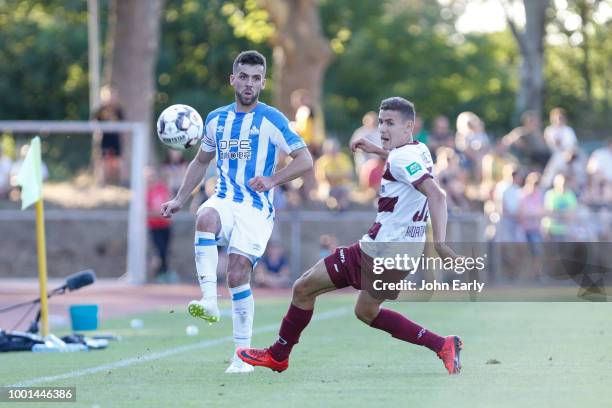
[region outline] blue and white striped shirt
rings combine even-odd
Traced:
[[[254,110],[248,113],[236,112],[236,103],[213,110],[206,118],[204,134],[201,145],[201,149],[208,152],[216,151],[217,167],[217,181],[215,193],[220,198],[250,205],[260,210],[267,210],[271,215],[274,211],[273,204],[273,191],[257,192],[250,188],[248,181],[255,176],[271,176],[275,170],[280,150],[287,154],[306,146],[302,138],[290,128],[288,119],[278,110],[259,101]]]

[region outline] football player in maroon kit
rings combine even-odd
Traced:
[[[374,328],[386,331],[397,339],[429,348],[442,360],[449,374],[458,374],[461,367],[460,361],[461,339],[454,335],[443,337],[406,318],[401,314],[380,306],[387,299],[395,299],[400,291],[376,291],[364,276],[364,265],[371,270],[372,256],[365,248],[371,247],[372,243],[408,243],[421,253],[426,237],[425,233],[429,215],[432,225],[434,246],[441,259],[458,257],[445,243],[447,218],[446,195],[434,179],[432,173],[433,162],[429,150],[424,144],[413,140],[412,134],[416,112],[412,103],[401,97],[392,97],[382,101],[379,110],[379,130],[383,146],[379,147],[364,139],[354,141],[350,148],[377,154],[386,160],[386,168],[381,185],[378,203],[378,213],[374,224],[359,242],[347,247],[338,248],[334,253],[319,261],[294,283],[291,305],[282,322],[276,342],[267,349],[239,348],[236,353],[238,357],[250,365],[267,367],[279,373],[287,369],[290,352],[311,319],[316,298],[323,293],[350,286],[360,290],[354,310],[357,318]],[[389,270],[390,275],[402,279],[407,275],[408,271]]]

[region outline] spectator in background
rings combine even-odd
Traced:
[[[354,157],[354,162],[357,173],[360,188],[365,192],[365,199],[370,200],[377,195],[384,168],[384,161],[377,155],[364,152],[359,149],[353,153]],[[377,146],[382,148],[382,144],[378,128],[378,116],[376,112],[370,111],[365,114],[362,119],[362,126],[353,132],[349,145],[355,141],[363,138],[371,142]]]
[[[205,172],[204,179],[196,189],[192,193],[192,199],[189,207],[189,211],[193,214],[196,214],[198,209],[202,203],[204,203],[207,199],[213,195],[216,187],[217,176],[216,171],[216,166],[213,161],[208,167]],[[226,269],[222,269],[221,275],[225,276]]]
[[[177,194],[184,176],[187,170],[188,163],[183,156],[183,152],[178,150],[166,149],[166,157],[162,165],[163,171],[167,178],[169,188],[173,196]]]
[[[490,200],[493,198],[495,187],[503,178],[503,173],[504,169],[508,164],[512,164],[518,168],[519,164],[515,157],[509,154],[507,149],[500,142],[486,154],[484,156],[482,160],[482,180],[477,186],[477,191],[476,195],[479,200],[484,201]]]
[[[276,211],[282,211],[288,209],[288,201],[286,196],[287,192],[287,186],[281,185],[276,188],[273,200],[273,205]]]
[[[30,146],[29,144],[25,144],[20,147],[19,153],[19,159],[14,162],[11,167],[11,183],[13,186],[17,186],[16,181],[17,176],[26,157],[29,150]],[[42,179],[47,180],[49,175],[48,166],[42,161],[41,166]]]
[[[348,155],[340,151],[339,142],[335,139],[329,139],[325,141],[323,148],[323,155],[315,161],[314,167],[315,177],[319,187],[319,197],[324,200],[329,208],[341,210],[348,206],[348,201],[353,172],[353,168],[352,163]]]
[[[209,177],[209,171],[207,171],[205,175],[204,179],[192,194],[192,198],[189,209],[192,214],[196,214],[198,209],[208,198],[213,196],[215,191],[217,182],[216,175]],[[214,167],[216,166],[209,166],[209,170]],[[222,274],[225,275],[225,270],[223,270]]]
[[[608,205],[612,204],[612,137],[608,137],[606,146],[605,146],[594,151],[589,158],[587,166],[587,170],[589,177],[589,202],[598,205]]]
[[[521,177],[517,169],[512,165],[508,165],[503,169],[504,177],[496,186],[494,192],[494,198],[495,210],[498,215],[498,221],[495,230],[495,241],[499,243],[501,261],[505,265],[504,270],[507,277],[513,279],[518,277],[522,268],[517,266],[517,260],[521,260],[525,259],[524,253],[525,249],[515,243],[525,242],[525,237],[519,222],[518,210],[521,193]],[[503,243],[513,243],[508,246]]]
[[[543,221],[543,226],[550,240],[558,242],[561,241],[567,241],[568,237],[569,227],[574,218],[578,203],[575,193],[567,188],[565,175],[561,174],[557,174],[553,181],[553,188],[546,192],[544,198],[544,206],[547,214]]]
[[[319,257],[326,257],[334,252],[337,246],[337,237],[332,234],[324,234],[320,236],[320,244]]]
[[[468,170],[473,176],[476,182],[482,181],[482,159],[489,150],[489,138],[485,131],[485,127],[484,123],[477,115],[472,112],[463,112],[458,115],[456,124],[457,130],[455,141],[456,149],[466,158],[465,162]]]
[[[17,177],[29,150],[30,146],[29,144],[24,144],[20,149],[20,158],[13,163],[10,170],[10,182],[11,186],[10,199],[13,201],[19,201],[21,194],[21,187],[17,183]],[[48,179],[49,174],[48,167],[43,160],[41,163],[41,169],[42,177],[43,181]]]
[[[532,172],[526,177],[524,186],[521,192],[518,207],[518,216],[519,222],[525,234],[532,256],[537,258],[541,253],[541,244],[542,240],[541,227],[542,219],[545,213],[544,208],[544,197],[539,187],[540,173],[536,172]]]
[[[428,146],[435,162],[436,158],[435,156],[437,151],[440,147],[448,147],[455,148],[454,137],[449,126],[449,121],[447,117],[439,114],[439,116],[435,117],[432,124],[432,128],[428,138]]]
[[[162,204],[171,199],[172,194],[167,184],[161,175],[160,169],[146,168],[147,186],[147,194],[146,198],[147,210],[147,224],[150,236],[156,252],[155,265],[155,274],[154,281],[157,283],[174,283],[179,281],[178,277],[175,272],[169,269],[168,260],[168,256],[171,239],[171,220],[160,215],[160,209]]]
[[[566,111],[562,108],[555,108],[550,111],[549,117],[550,119],[550,125],[544,130],[544,138],[550,149],[554,153],[559,151],[566,152],[574,150],[577,144],[577,140],[575,132],[571,127],[567,125]]]
[[[435,171],[436,177],[440,182],[440,184],[447,194],[447,204],[450,211],[455,212],[468,211],[470,208],[470,204],[465,194],[465,190],[469,177],[468,173],[460,166],[459,158],[455,151],[449,147],[440,147],[437,151],[437,160],[435,165]]]
[[[519,222],[519,206],[521,195],[521,176],[518,170],[512,165],[507,165],[504,169],[504,178],[496,186],[494,194],[494,200],[496,204],[497,211],[500,215],[500,219],[497,240],[500,242],[524,242],[524,237],[523,232]]]
[[[101,161],[100,166],[95,166],[101,168],[101,172],[95,176],[102,184],[125,182],[127,173],[124,169],[124,163],[122,163],[122,143],[121,134],[117,132],[103,132],[103,134],[94,134],[94,150],[98,152],[97,145],[100,146],[99,153],[100,157],[95,157],[94,160]],[[124,113],[118,102],[117,93],[111,88],[106,86],[101,89],[101,105],[94,114],[92,119],[99,121],[120,121],[124,120]]]
[[[277,210],[294,209],[304,205],[309,205],[313,200],[317,200],[317,185],[313,169],[310,170],[300,177],[282,185],[276,187],[274,197],[274,205]],[[277,168],[282,168],[288,165],[292,161],[291,157],[280,151],[278,161]]]
[[[575,192],[578,198],[582,198],[587,186],[588,181],[587,168],[587,158],[580,148],[576,148],[575,150],[565,153],[565,161],[563,169],[563,173],[566,175],[567,188]]]
[[[306,144],[314,160],[320,156],[322,151],[322,145],[325,139],[325,135],[323,119],[323,115],[314,103],[311,93],[307,90],[303,89],[299,89],[292,92],[290,99],[292,107],[295,109],[295,120],[291,124],[296,132],[300,135]],[[314,171],[308,171],[301,176],[300,179],[294,181],[302,181],[295,189],[300,189],[305,199],[310,199],[316,192],[316,185]],[[285,188],[290,190],[294,188],[295,183],[289,183]],[[279,159],[279,164],[286,160],[287,156]]]
[[[541,125],[539,117],[532,111],[526,111],[521,116],[521,121],[522,125],[514,129],[502,138],[501,142],[502,146],[509,150],[519,161],[521,165],[527,167],[535,169],[539,171],[543,170],[550,156],[550,152],[544,141],[541,130]]]
[[[273,288],[288,288],[291,284],[291,277],[290,273],[289,262],[281,245],[275,241],[270,241],[266,251],[255,269],[255,281],[260,287]]]
[[[577,140],[576,135],[573,129],[567,125],[566,112],[563,108],[555,108],[550,111],[550,125],[544,130],[544,138],[552,154],[543,173],[541,183],[544,188],[550,187],[556,175],[565,171],[565,167],[568,160],[568,155],[575,151],[577,147]]]
[[[349,146],[355,141],[363,138],[371,142],[377,146],[382,148],[382,144],[378,128],[378,113],[371,111],[365,114],[362,119],[362,126],[355,130],[350,140]],[[368,153],[361,151],[359,148],[354,154],[355,169],[360,169],[367,161],[373,158],[378,158],[377,154]]]
[[[0,144],[0,199],[7,199],[11,188],[11,169],[13,164],[11,158],[4,154],[3,150]]]
[[[427,145],[428,143],[428,139],[429,135],[427,131],[424,129],[423,124],[422,118],[418,115],[416,115],[415,118],[414,126],[413,130],[414,140],[416,140],[422,143]]]
[[[366,196],[370,199],[374,198],[378,193],[380,187],[382,176],[385,170],[385,160],[379,157],[369,159],[358,169],[359,175],[359,182],[360,188],[366,192]]]
[[[294,129],[302,138],[308,147],[314,159],[321,155],[321,149],[325,136],[322,124],[322,113],[316,111],[315,105],[311,94],[308,90],[302,89],[293,91],[290,97],[291,103],[296,112],[295,119],[293,123]]]

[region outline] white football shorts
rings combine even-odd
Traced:
[[[199,207],[197,212],[199,213],[205,208],[213,208],[218,212],[221,222],[221,229],[217,237],[217,246],[228,246],[228,253],[235,253],[246,256],[250,259],[254,266],[265,251],[267,244],[272,232],[274,224],[273,216],[267,211],[262,211],[250,206],[250,204],[240,203],[233,202],[231,199],[222,199],[213,195]]]

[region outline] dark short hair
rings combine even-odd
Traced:
[[[531,110],[528,110],[522,113],[520,118],[522,123],[526,122],[529,119],[533,118],[537,119],[538,117],[535,111]]]
[[[416,112],[413,103],[401,97],[395,97],[388,98],[383,100],[380,105],[379,110],[387,110],[398,111],[405,119],[410,120],[414,122]]]
[[[233,63],[233,72],[236,72],[239,64],[252,65],[259,65],[263,66],[264,70],[264,75],[267,67],[266,58],[262,54],[257,51],[253,50],[247,50],[249,51],[244,51],[239,54],[235,59]]]

